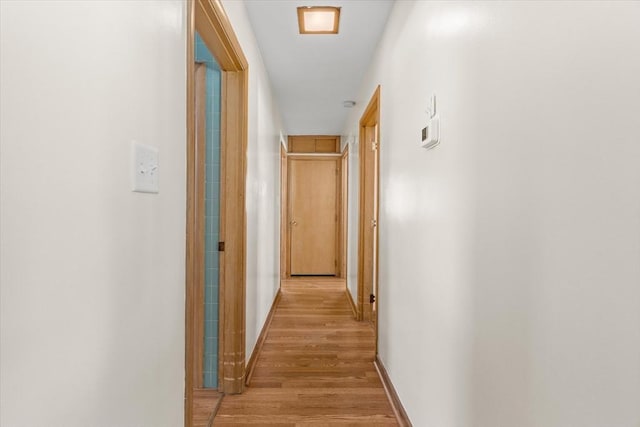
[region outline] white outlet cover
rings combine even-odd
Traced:
[[[159,193],[159,152],[157,148],[149,145],[143,144],[133,141],[132,144],[132,191],[136,192],[155,193]]]

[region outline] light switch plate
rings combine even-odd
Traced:
[[[159,152],[157,148],[149,145],[143,144],[133,141],[132,146],[132,191],[136,192],[155,193],[159,193]]]

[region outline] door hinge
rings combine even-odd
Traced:
[[[378,148],[378,143],[375,141],[371,141],[371,146],[372,151],[376,151]]]
[[[218,242],[218,251],[220,252],[224,252],[225,250],[225,242]]]
[[[370,298],[369,301],[371,304],[375,303],[376,299],[375,295],[374,294],[370,294]]]

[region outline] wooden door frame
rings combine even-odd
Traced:
[[[346,285],[348,262],[347,264],[348,250],[348,174],[349,169],[348,165],[349,155],[349,145],[347,144],[342,151],[341,160],[341,199],[340,197],[341,203],[339,213],[342,219],[342,223],[340,228],[341,232],[340,243],[340,266],[339,277],[345,279],[345,283]]]
[[[359,181],[358,185],[359,189],[358,244],[358,264],[357,287],[358,291],[357,306],[357,319],[361,321],[364,319],[364,310],[365,304],[369,304],[368,299],[369,295],[365,295],[363,275],[364,275],[364,238],[368,221],[365,217],[364,194],[363,187],[364,189],[365,170],[362,166],[365,158],[365,152],[368,143],[365,141],[366,129],[373,126],[378,125],[378,136],[380,132],[380,85],[376,89],[361,117],[359,124]],[[375,262],[376,268],[373,274],[377,284],[378,270],[379,262]],[[378,154],[377,161],[378,185],[377,191],[379,192],[379,160],[380,156]],[[378,203],[374,206],[374,210],[379,214],[379,196]],[[374,233],[379,236],[379,223],[375,228]],[[377,247],[374,256],[378,260],[378,252]],[[376,355],[377,353],[377,326],[376,328]],[[377,318],[374,323],[377,325]],[[376,318],[378,311],[376,310]]]
[[[200,215],[194,215],[193,234],[193,255],[194,263],[201,267],[205,262],[205,230],[206,226],[205,211],[206,184],[205,180],[206,168],[205,162],[206,152],[206,63],[195,63],[194,69],[196,94],[195,99],[195,143],[194,150],[195,156],[193,190],[195,194],[190,199],[194,204],[192,212],[200,212]],[[193,323],[193,343],[191,347],[193,364],[191,376],[192,380],[192,389],[203,388],[203,357],[196,357],[204,353],[204,321]],[[194,293],[193,300],[197,302],[193,308],[193,319],[204,319],[204,304],[205,286],[204,279],[205,275],[204,268],[198,268],[193,273]],[[197,91],[205,91],[198,95]]]
[[[289,225],[288,174],[288,156],[296,156],[305,155],[305,153],[291,153],[285,143],[282,138],[280,152],[280,202],[281,214],[280,223],[280,279],[290,279]],[[348,153],[348,144],[343,151],[339,154],[326,153],[306,154],[316,156],[322,155],[337,156],[342,156],[341,169],[341,197],[339,211],[342,223],[339,227],[344,234],[340,236],[339,259],[338,269],[336,271],[338,277],[346,279],[347,271],[347,239],[348,205],[347,201],[348,193],[348,176],[345,177]],[[304,135],[299,137],[324,137],[320,135]],[[288,138],[289,142],[293,136],[289,136]],[[336,137],[334,136],[324,136],[327,137]]]
[[[198,178],[203,172],[199,156],[203,155],[196,145],[195,130],[195,62],[194,47],[196,29],[221,68],[221,151],[220,200],[220,241],[225,242],[224,252],[220,252],[219,341],[218,391],[228,394],[240,393],[244,390],[245,362],[245,274],[246,228],[245,198],[247,137],[248,133],[248,64],[220,0],[187,0],[186,81],[187,91],[186,108],[187,142],[186,146],[187,158],[186,172],[187,184],[186,215],[185,318],[185,426],[191,426],[195,368],[195,359],[203,356],[195,353],[199,322],[203,322],[199,289],[203,284],[204,259],[200,234],[203,214],[198,208],[202,185]]]
[[[288,167],[287,148],[284,144],[284,141],[281,141],[280,148],[280,231],[280,276],[282,280],[290,277],[289,264],[288,243]]]

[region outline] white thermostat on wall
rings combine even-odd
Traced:
[[[439,144],[440,140],[440,130],[439,117],[437,114],[429,118],[426,126],[422,129],[421,146],[426,149],[430,149],[434,147]]]
[[[421,142],[421,148],[430,149],[439,144],[440,140],[440,128],[439,117],[436,113],[436,95],[434,94],[429,99],[429,105],[426,111],[428,115],[428,120],[426,126],[422,129]]]

